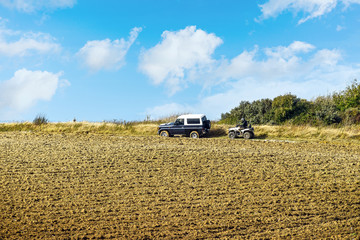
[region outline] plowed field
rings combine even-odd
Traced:
[[[0,134],[0,239],[97,239],[101,238],[128,239],[210,239],[214,238],[233,239],[263,239],[270,238],[317,239],[321,238],[360,239],[360,145],[352,143],[266,141],[218,138],[191,139],[187,138],[162,138],[157,136],[137,137],[103,134],[57,134],[8,132]]]

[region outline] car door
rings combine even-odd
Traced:
[[[172,131],[174,135],[184,135],[185,133],[184,123],[184,119],[177,119],[175,122],[173,128],[172,126]]]

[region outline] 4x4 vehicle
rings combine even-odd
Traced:
[[[210,120],[208,120],[204,114],[188,114],[186,115],[182,115],[177,118],[175,122],[168,123],[159,125],[158,132],[159,135],[165,137],[170,137],[176,135],[183,135],[188,136],[192,138],[198,138],[206,135],[209,133],[211,126]]]
[[[254,128],[250,126],[245,128],[244,128],[240,126],[236,126],[236,127],[229,128],[228,133],[229,131],[228,135],[230,139],[233,139],[237,137],[244,137],[246,139],[250,139],[254,137]]]

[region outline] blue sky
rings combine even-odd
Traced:
[[[264,0],[260,1],[210,0],[133,0],[129,1],[61,0],[0,0],[0,121],[32,121],[37,114],[44,114],[51,121],[70,121],[75,118],[79,121],[128,120],[143,120],[148,116],[155,119],[178,113],[205,113],[212,120],[220,119],[221,114],[229,111],[243,100],[251,101],[263,98],[271,98],[291,92],[299,97],[311,100],[319,96],[342,90],[355,79],[360,79],[360,0]]]

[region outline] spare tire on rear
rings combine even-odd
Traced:
[[[211,124],[210,120],[205,120],[207,121],[203,121],[205,122],[203,123],[205,128],[210,129],[211,128]]]

